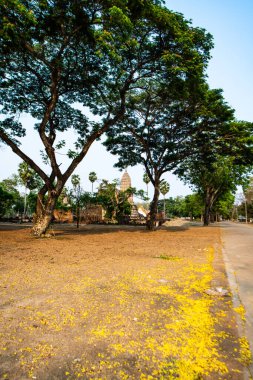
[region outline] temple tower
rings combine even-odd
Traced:
[[[121,179],[120,186],[120,191],[125,191],[129,188],[131,187],[131,179],[127,171],[126,169]],[[131,203],[133,203],[133,196],[131,195],[128,200]]]

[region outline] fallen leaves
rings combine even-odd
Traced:
[[[22,378],[97,379],[144,380],[177,378],[191,380],[211,375],[213,379],[225,377],[228,371],[239,371],[236,362],[248,359],[248,346],[245,340],[233,341],[234,367],[227,368],[227,360],[221,348],[224,341],[230,338],[228,333],[220,329],[229,315],[228,304],[214,312],[216,304],[219,300],[206,294],[204,290],[213,288],[212,283],[215,273],[213,263],[215,252],[212,246],[205,245],[211,240],[203,230],[203,243],[198,230],[199,242],[185,231],[176,236],[160,230],[156,234],[130,233],[112,233],[108,236],[96,234],[79,237],[70,235],[67,239],[35,240],[35,249],[50,249],[48,254],[37,252],[37,261],[29,259],[29,255],[25,253],[25,260],[20,261],[18,256],[8,265],[8,257],[4,263],[8,269],[1,273],[1,290],[2,308],[0,320],[4,329],[0,334],[1,350],[5,356],[1,361],[3,371],[1,376],[11,379]],[[48,256],[53,257],[54,265],[49,265]],[[121,248],[115,252],[118,238]],[[109,248],[105,252],[103,248],[107,240]],[[243,315],[243,310],[237,309],[238,314]],[[157,252],[164,252],[157,257]],[[31,257],[35,255],[32,250]]]

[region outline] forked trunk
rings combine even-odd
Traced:
[[[51,222],[53,216],[53,212],[55,207],[58,196],[57,197],[55,193],[51,192],[48,195],[47,201],[44,204],[44,195],[43,193],[39,193],[38,195],[36,211],[36,215],[34,217],[34,224],[32,229],[32,233],[34,236],[41,237],[41,236],[46,234]]]
[[[32,232],[34,236],[40,237],[46,234],[51,222],[53,211],[50,216],[50,214],[41,215],[40,217],[37,217],[32,229]]]

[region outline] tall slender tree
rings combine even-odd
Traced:
[[[148,197],[148,185],[150,182],[150,181],[149,177],[147,173],[144,173],[143,178],[143,182],[146,184],[147,188],[146,195],[147,193],[147,199]]]
[[[161,180],[160,183],[159,188],[160,186],[160,191],[164,198],[163,201],[163,205],[164,207],[163,208],[165,218],[166,216],[165,198],[165,195],[169,192],[170,188],[170,186],[168,182],[164,180]]]
[[[71,182],[73,186],[76,210],[76,224],[77,228],[79,228],[80,220],[80,201],[82,193],[81,187],[81,183],[80,176],[75,174],[74,173],[71,177]]]
[[[94,172],[90,172],[89,175],[89,181],[91,182],[92,186],[92,195],[93,193],[93,185],[94,183],[97,179],[97,174],[93,171]]]
[[[25,189],[24,198],[24,205],[23,214],[24,218],[27,212],[27,193],[28,189],[31,190],[41,187],[42,183],[41,179],[40,178],[34,170],[25,162],[21,162],[18,167],[18,169],[19,183],[23,185]]]
[[[18,172],[20,180],[20,181],[24,186],[25,190],[24,197],[24,204],[23,215],[25,218],[27,206],[27,196],[28,184],[32,175],[32,170],[29,166],[29,165],[24,162],[19,165]]]

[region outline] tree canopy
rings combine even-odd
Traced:
[[[0,37],[2,62],[0,68],[2,81],[0,90],[2,119],[0,123],[0,139],[5,143],[42,178],[44,184],[39,194],[37,208],[37,223],[34,227],[34,233],[40,235],[45,231],[50,221],[55,204],[66,182],[86,154],[93,142],[122,118],[126,109],[126,97],[129,92],[142,91],[148,79],[161,78],[182,78],[200,73],[206,65],[211,45],[211,38],[204,30],[192,27],[180,14],[174,13],[162,6],[160,1],[151,0],[139,1],[90,1],[84,0],[78,1],[68,0],[63,3],[58,0],[49,1],[3,0],[0,5],[1,19]],[[22,150],[21,140],[29,131],[19,121],[20,114],[30,114],[35,120],[35,129],[39,135],[43,146],[43,155],[49,165],[46,169]],[[56,152],[65,148],[70,161],[66,169],[61,169]],[[68,129],[73,130],[77,138],[72,147],[68,147],[64,134]],[[80,111],[76,104],[81,104],[85,112]]]

